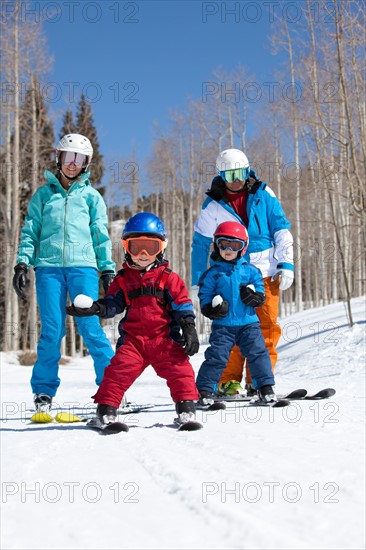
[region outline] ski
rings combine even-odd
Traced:
[[[211,411],[224,410],[226,409],[226,405],[224,401],[216,401],[210,405],[200,405],[197,401],[196,404],[196,410]]]
[[[335,389],[331,388],[326,388],[322,390],[321,390],[315,394],[311,395],[307,395],[303,398],[306,400],[317,400],[326,399],[335,395],[336,391]]]
[[[135,404],[131,402],[128,402],[127,405],[121,406],[122,407],[118,410],[118,414],[122,415],[134,413],[138,413],[142,411],[150,409],[155,407],[155,404],[151,403],[141,404]]]
[[[259,399],[250,401],[247,406],[250,407],[265,407],[280,408],[288,406],[291,404],[290,400],[281,398],[276,401],[271,402],[267,402],[260,400]]]
[[[307,390],[301,389],[295,390],[288,394],[284,396],[280,396],[281,398],[291,400],[319,400],[329,398],[336,394],[336,390],[332,388],[325,388],[316,393],[312,395],[308,395]]]
[[[294,400],[319,400],[329,398],[336,394],[336,390],[332,388],[326,388],[312,395],[308,395],[307,390],[303,389],[298,389],[294,390],[287,394],[282,395],[278,395],[279,400],[283,400],[282,399],[291,401]],[[254,397],[247,397],[240,395],[234,395],[232,396],[217,396],[216,398],[220,402],[226,401],[227,402],[250,402]]]
[[[30,419],[31,424],[32,423],[41,424],[46,424],[51,423],[55,420],[54,419],[50,414],[43,412],[36,412],[35,415],[34,413]]]
[[[177,431],[195,431],[199,430],[203,428],[203,425],[197,421],[193,420],[188,421],[183,423],[179,423],[176,418],[174,422],[177,426]]]
[[[286,395],[282,396],[279,397],[282,399],[295,400],[299,399],[303,399],[307,394],[307,390],[303,389],[298,389],[291,392]]]
[[[105,435],[111,434],[115,434],[123,432],[129,432],[129,427],[125,423],[117,421],[106,424],[103,424],[96,416],[87,422],[86,427],[96,430]]]
[[[95,414],[95,409],[90,411],[89,415],[83,416],[73,414],[69,412],[63,411],[58,412],[55,417],[50,414],[42,412],[36,413],[29,419],[31,423],[43,424],[52,423],[55,421],[58,423],[65,424],[81,422],[87,422],[90,418],[90,414]],[[155,407],[155,405],[150,403],[144,404],[135,404],[129,403],[118,410],[118,415],[136,414],[148,409]]]

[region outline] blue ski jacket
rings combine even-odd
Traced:
[[[106,206],[100,193],[92,187],[88,178],[90,173],[82,174],[66,191],[53,173],[46,171],[45,175],[47,182],[35,192],[28,205],[28,211],[22,231],[18,251],[17,262],[24,262],[27,266],[40,267],[92,267],[97,268],[101,271],[115,271],[115,266],[111,255],[112,247],[108,232]]]
[[[255,308],[245,305],[240,298],[240,286],[253,285],[256,292],[264,293],[264,285],[262,276],[260,270],[248,263],[245,258],[241,258],[228,262],[223,260],[214,253],[211,256],[211,266],[201,277],[198,284],[199,288],[198,297],[199,295],[201,309],[206,305],[211,303],[214,296],[219,295],[228,302],[229,306],[228,314],[224,317],[213,321],[213,324],[227,326],[242,326],[260,321],[255,312]]]
[[[263,277],[272,276],[277,270],[282,268],[294,270],[293,259],[293,239],[289,230],[291,226],[285,214],[279,201],[270,187],[265,183],[258,180],[254,171],[250,171],[249,190],[247,205],[249,244],[246,257],[251,264],[259,268]],[[214,233],[218,225],[226,221],[235,221],[244,225],[243,221],[236,213],[226,198],[225,193],[225,185],[221,177],[217,176],[213,180],[211,188],[207,193],[208,197],[204,202],[199,216],[194,226],[194,233],[192,245],[191,267],[192,271],[192,285],[196,285],[202,273],[206,270]]]

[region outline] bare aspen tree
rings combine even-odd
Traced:
[[[20,221],[19,188],[20,160],[19,147],[20,149],[19,134],[19,28],[20,6],[18,1],[15,6],[13,32],[13,55],[12,59],[13,63],[14,99],[13,108],[13,134],[12,157],[12,216],[11,224],[12,230],[12,255],[10,264],[14,266],[16,262],[17,246],[19,237]],[[18,296],[12,292],[10,297],[12,321],[15,328],[12,333],[11,348],[16,350],[19,348],[20,332]]]

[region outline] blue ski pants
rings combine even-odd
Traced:
[[[98,299],[98,289],[99,285],[98,272],[94,267],[74,267],[56,268],[40,267],[35,270],[36,278],[36,290],[41,322],[41,334],[37,349],[37,360],[33,368],[31,380],[32,393],[45,393],[53,397],[56,393],[60,383],[58,375],[58,363],[61,356],[60,349],[62,339],[66,332],[65,322],[66,314],[67,292],[72,302],[78,294],[84,294],[90,296],[94,301]],[[93,359],[97,386],[101,383],[105,367],[109,364],[114,352],[97,316],[76,318],[77,328],[84,341],[89,352]]]
[[[250,365],[253,387],[259,388],[265,385],[274,385],[274,377],[272,371],[271,363],[268,351],[265,346],[265,342],[260,327],[259,322],[241,326],[224,326],[213,323],[209,343],[210,344],[205,353],[205,359],[200,368],[197,377],[196,383],[198,391],[206,391],[215,392],[222,373],[226,367],[233,345],[236,344],[239,348],[243,356],[247,358]]]

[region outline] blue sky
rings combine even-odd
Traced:
[[[188,98],[201,99],[203,84],[213,80],[212,71],[220,65],[227,71],[242,65],[248,68],[248,76],[260,85],[268,81],[273,82],[282,57],[271,54],[268,38],[272,30],[273,12],[282,13],[277,2],[250,1],[234,2],[169,1],[154,0],[132,1],[108,1],[69,0],[56,2],[33,2],[33,11],[43,17],[49,52],[54,58],[52,70],[47,76],[48,86],[46,94],[50,99],[48,105],[54,118],[57,137],[63,115],[68,105],[74,111],[82,90],[92,103],[101,149],[107,163],[129,158],[133,147],[139,161],[144,161],[150,153],[154,134],[154,123],[158,122],[164,129],[169,118],[169,110],[173,108],[183,109]],[[296,15],[296,2],[289,2],[289,9],[284,13],[289,20]],[[30,13],[26,17],[36,17]],[[249,136],[251,128],[249,119]]]
[[[37,2],[45,19],[44,26],[50,54],[56,59],[47,80],[56,84],[48,89],[53,99],[50,105],[56,116],[64,111],[68,103],[73,109],[83,89],[92,102],[102,148],[112,154],[129,151],[133,142],[143,156],[150,148],[153,121],[159,120],[163,124],[167,120],[169,108],[183,105],[188,97],[201,98],[203,82],[212,80],[212,70],[221,64],[226,70],[243,64],[260,80],[271,77],[278,61],[270,52],[267,37],[271,30],[269,7],[265,7],[262,2],[212,2],[190,1],[105,1],[99,2],[77,1],[59,2],[59,10],[50,9],[56,2]]]

